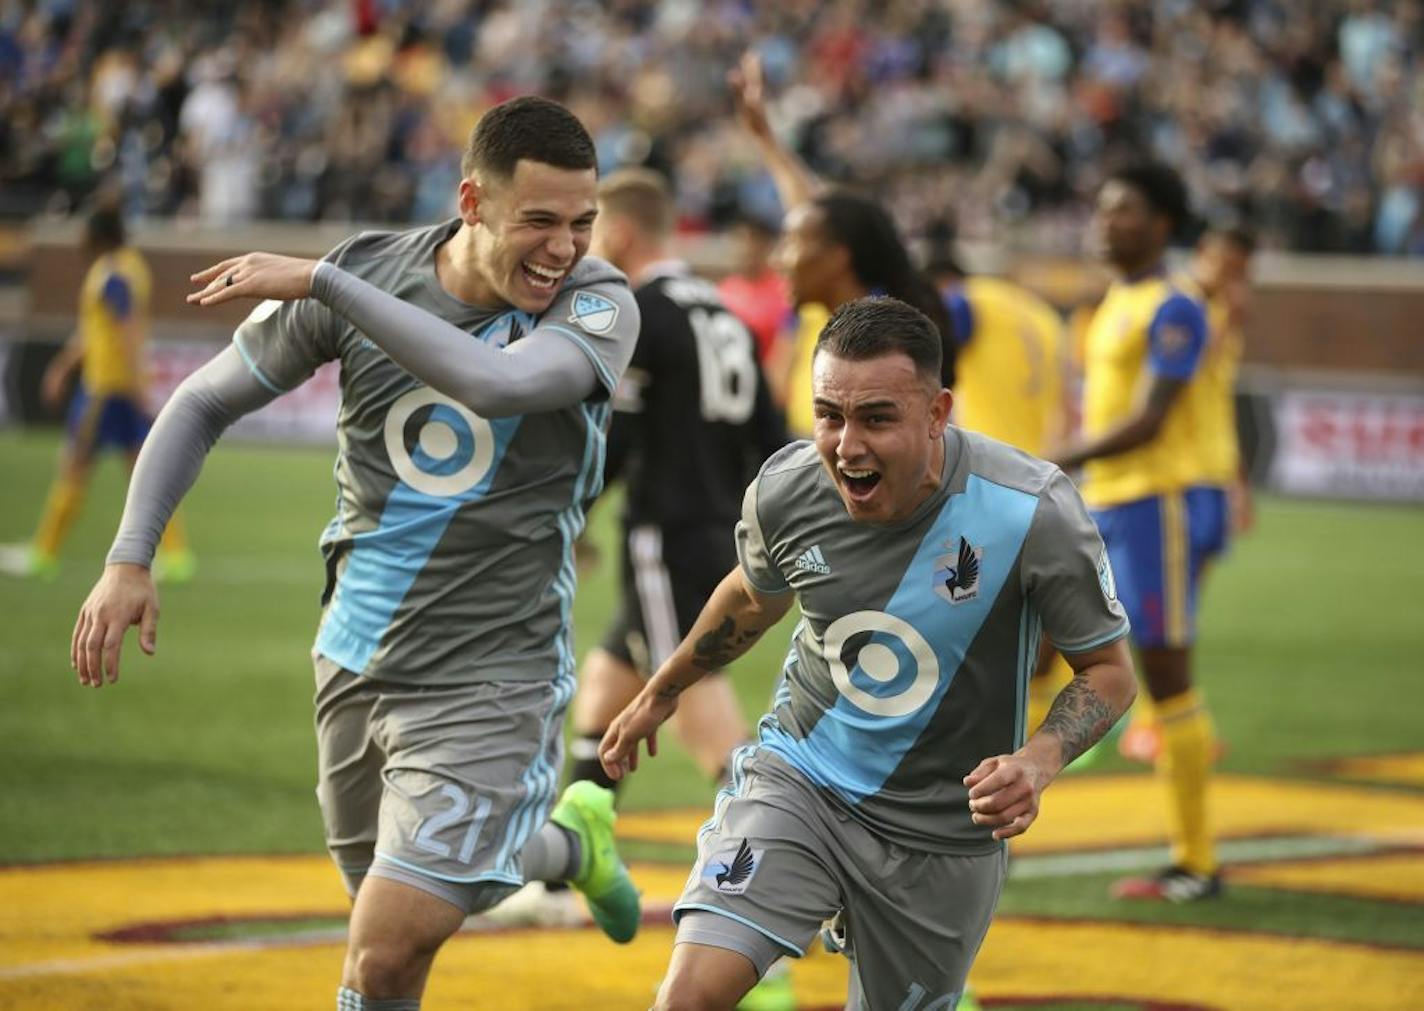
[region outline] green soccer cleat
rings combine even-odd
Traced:
[[[60,564],[56,555],[48,554],[29,544],[0,544],[0,572],[13,576],[24,578],[34,578],[47,582],[52,582],[58,577]]]
[[[583,894],[593,919],[609,938],[618,943],[628,943],[636,935],[641,916],[640,897],[616,848],[614,832],[613,792],[582,779],[569,785],[551,815],[551,820],[572,833],[579,839],[581,850],[580,873],[568,883]]]
[[[191,581],[197,573],[197,561],[192,551],[184,549],[177,551],[158,551],[151,569],[154,582],[172,585],[180,585]]]
[[[791,976],[782,959],[771,966],[763,977],[742,999],[736,1006],[736,1011],[795,1011],[797,1005]]]

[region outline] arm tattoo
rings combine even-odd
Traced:
[[[1061,743],[1062,764],[1064,768],[1105,735],[1117,718],[1114,712],[1093,690],[1083,677],[1075,677],[1055,698],[1041,729],[1054,734]]]
[[[710,671],[722,668],[741,655],[763,632],[762,628],[739,628],[731,616],[725,618],[718,628],[699,637],[694,646],[692,661],[694,665],[704,670]]]

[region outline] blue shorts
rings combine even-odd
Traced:
[[[1118,595],[1129,615],[1135,644],[1145,648],[1190,646],[1194,639],[1198,583],[1205,564],[1226,550],[1229,528],[1226,491],[1220,487],[1199,486],[1175,493],[1147,498],[1092,512],[1107,548],[1117,584]]]
[[[81,383],[75,392],[68,411],[67,428],[73,446],[83,455],[89,455],[111,446],[127,451],[138,451],[153,422],[135,398],[123,395],[91,396]]]

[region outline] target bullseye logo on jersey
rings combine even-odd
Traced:
[[[384,433],[388,455],[399,479],[416,490],[436,497],[450,497],[461,494],[477,486],[488,474],[494,457],[495,439],[489,422],[467,408],[427,387],[419,387],[401,396],[387,412]]]
[[[619,311],[617,304],[607,297],[589,291],[578,291],[573,298],[571,314],[568,321],[576,324],[590,333],[601,335],[610,331],[618,319]]]
[[[868,714],[884,717],[905,717],[917,711],[931,699],[939,683],[939,661],[932,647],[909,622],[888,613],[866,610],[843,616],[828,626],[823,639],[825,659],[837,690],[852,705]]]

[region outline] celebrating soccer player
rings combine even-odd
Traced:
[[[585,128],[562,105],[523,97],[495,107],[478,122],[465,155],[456,220],[400,233],[364,233],[342,244],[320,263],[256,253],[225,261],[194,277],[206,287],[189,299],[208,306],[244,296],[286,300],[259,303],[223,352],[184,383],[160,417],[138,463],[123,521],[103,576],[80,611],[71,652],[82,683],[115,680],[124,631],[139,623],[141,647],[152,653],[158,605],[147,569],[158,533],[225,426],[306,380],[324,361],[341,361],[337,514],[321,537],[328,582],[315,646],[320,799],[329,847],[354,901],[338,1008],[416,1008],[435,953],[470,913],[487,909],[529,880],[571,880],[608,936],[626,942],[637,930],[640,900],[612,844],[612,794],[587,782],[571,786],[550,816],[562,758],[561,721],[575,684],[570,615],[574,588],[573,543],[583,524],[582,505],[598,491],[610,398],[632,353],[640,317],[623,274],[586,254],[596,210],[595,151]]]
[[[738,752],[732,782],[699,839],[697,864],[676,907],[677,939],[658,1007],[731,1008],[778,956],[800,956],[827,918],[843,913],[857,1007],[954,1006],[997,901],[1005,871],[1005,839],[1026,831],[1036,818],[1042,792],[1062,768],[1101,736],[1129,705],[1135,691],[1124,616],[1103,544],[1075,488],[1057,468],[985,437],[947,425],[953,395],[940,384],[940,335],[928,317],[896,299],[871,297],[840,306],[819,337],[814,363],[815,437],[773,455],[747,491],[736,534],[740,563],[720,584],[689,635],[610,728],[600,748],[605,770],[617,777],[637,767],[641,741],[655,754],[657,732],[691,684],[746,652],[796,601],[802,609],[772,713],[761,721],[758,742]],[[1043,631],[1076,672],[1037,733],[1025,741],[1023,696]]]

